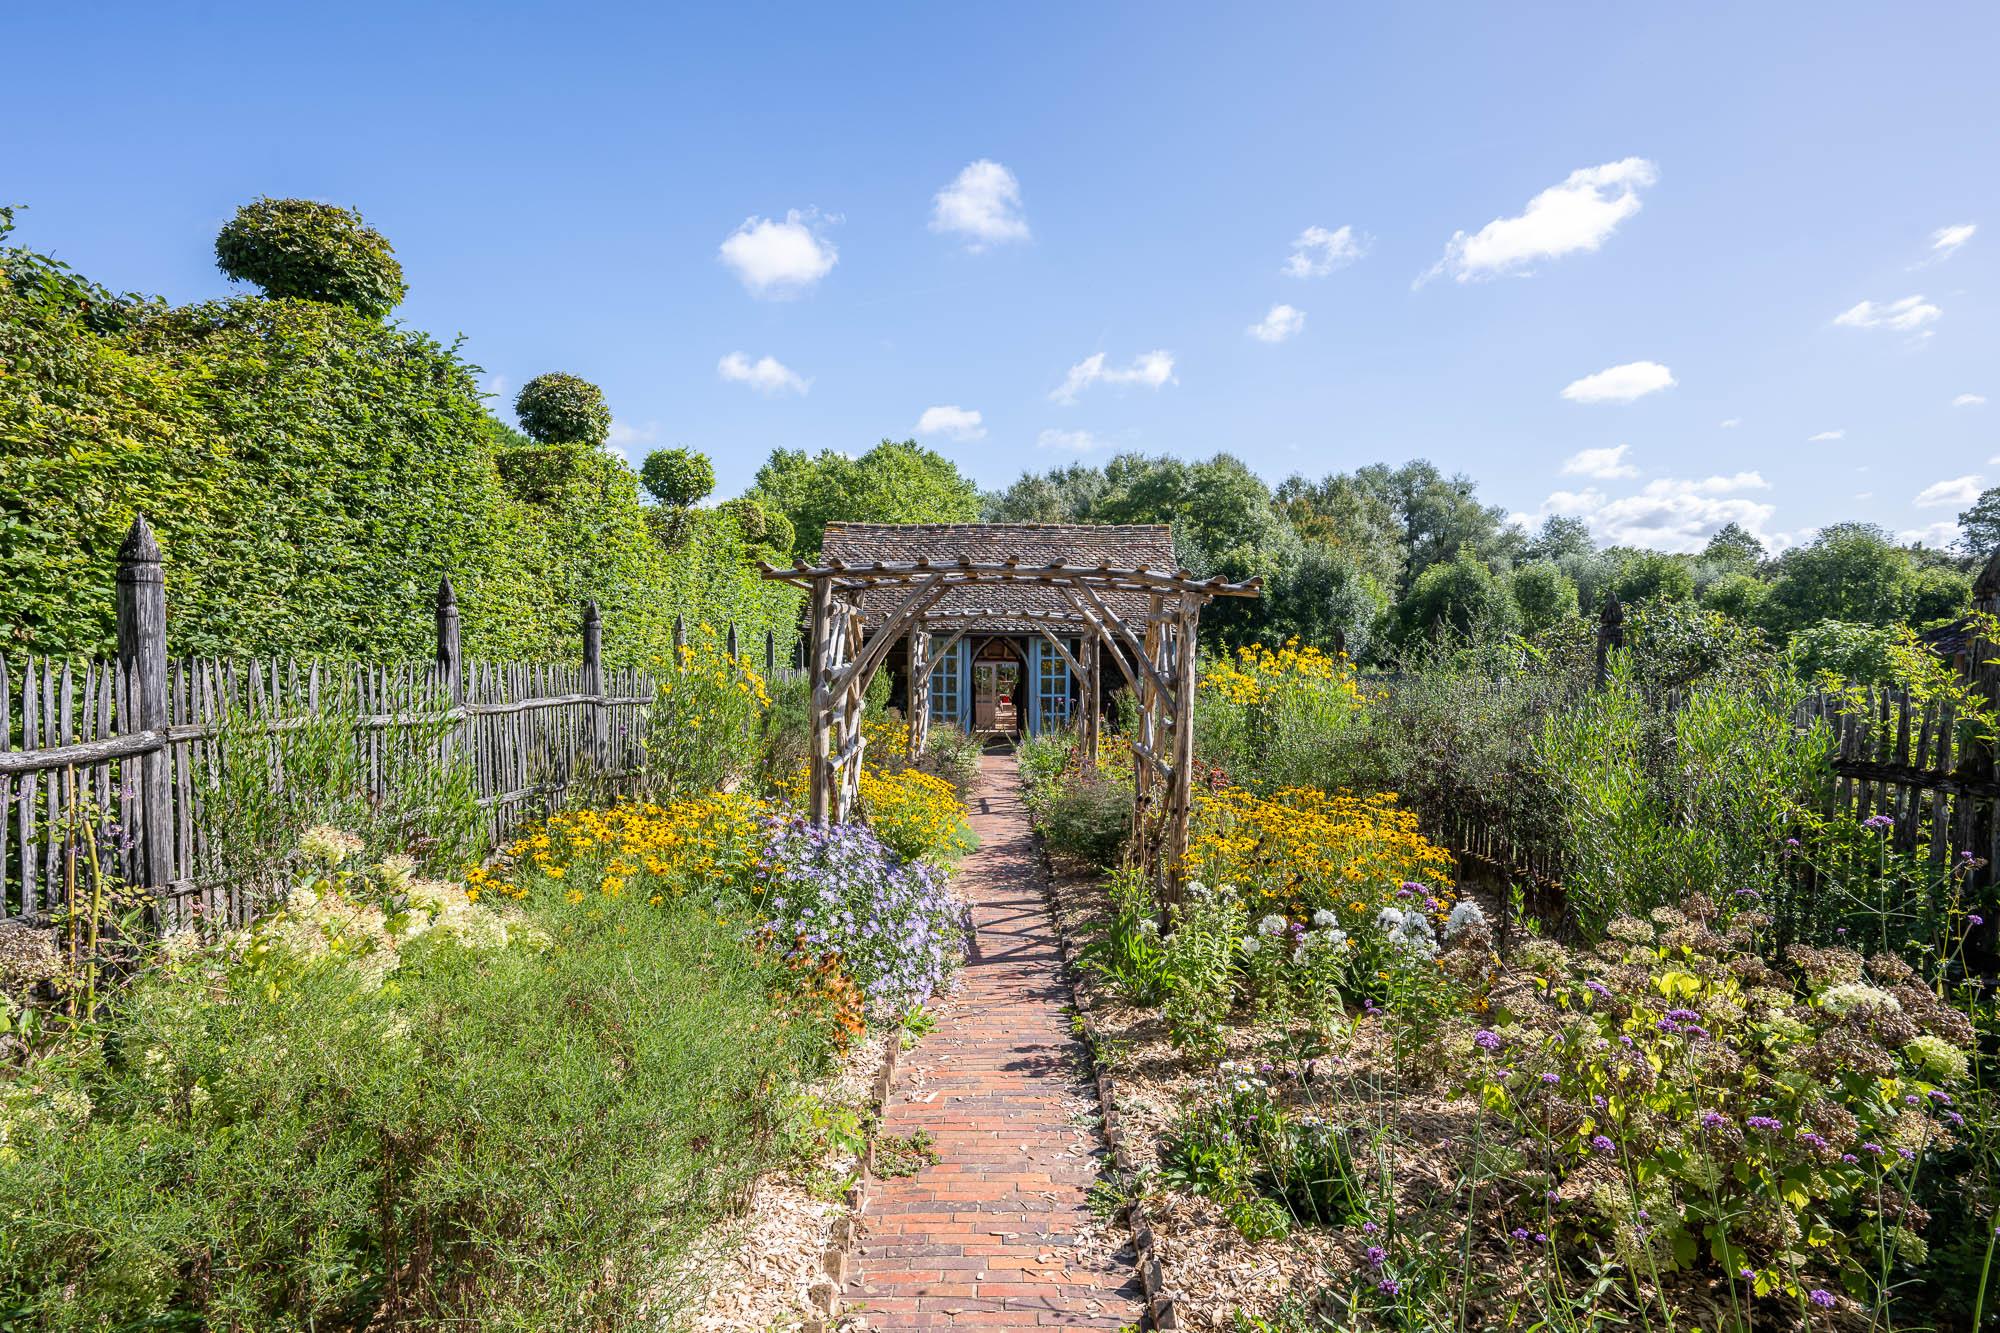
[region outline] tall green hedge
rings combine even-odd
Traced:
[[[494,658],[571,656],[579,649],[580,602],[597,599],[605,617],[607,658],[628,663],[665,649],[675,612],[720,624],[735,618],[750,637],[774,627],[788,643],[797,610],[794,593],[756,578],[733,519],[699,512],[656,537],[629,467],[591,446],[535,446],[491,419],[456,348],[344,305],[253,296],[181,307],[114,297],[34,253],[0,248],[0,651],[86,656],[111,650],[116,548],[137,512],[154,524],[167,555],[170,651],[187,655],[290,654],[379,659],[429,655],[436,585],[448,574],[459,591],[466,653]]]

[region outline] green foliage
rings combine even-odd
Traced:
[[[698,513],[671,557],[649,530],[631,471],[601,450],[533,445],[485,415],[468,364],[429,338],[337,304],[251,297],[181,308],[108,296],[30,251],[0,250],[0,504],[0,630],[31,651],[78,655],[111,651],[115,553],[136,512],[147,514],[166,552],[172,653],[427,658],[432,650],[434,590],[448,574],[459,593],[468,656],[574,658],[583,600],[596,599],[604,609],[609,660],[642,661],[669,642],[673,612],[792,637],[798,596],[757,578],[735,525]]]
[[[1100,868],[1110,868],[1122,860],[1131,835],[1133,801],[1130,783],[1102,775],[1088,776],[1065,777],[1039,796],[1035,802],[1036,824],[1050,850]]]
[[[1553,562],[1546,560],[1516,568],[1510,582],[1511,594],[1518,609],[1523,634],[1534,636],[1580,613],[1576,584]]]
[[[1623,552],[1610,588],[1621,604],[1629,608],[1646,601],[1681,601],[1694,595],[1694,575],[1685,558],[1653,551]]]
[[[668,795],[692,795],[731,789],[750,775],[758,759],[760,722],[770,699],[762,676],[729,657],[710,626],[701,625],[681,649],[676,660],[659,666],[655,701],[647,716],[647,765],[649,777]]]
[[[1737,572],[1752,573],[1768,556],[1765,544],[1735,521],[1728,522],[1712,536],[1704,548],[1702,558],[1704,562]]]
[[[1761,581],[1748,573],[1731,573],[1719,578],[1702,593],[1701,605],[1744,624],[1758,624],[1762,618],[1762,606],[1769,587]]]
[[[972,522],[980,516],[977,487],[943,456],[912,441],[884,441],[857,459],[828,449],[813,457],[794,450],[776,450],[758,472],[748,496],[785,517],[793,529],[795,550],[808,555],[819,552],[826,524],[834,521],[916,523]]]
[[[1641,912],[1676,901],[1690,884],[1727,884],[1773,895],[1786,883],[1785,839],[1802,832],[1826,780],[1830,736],[1823,724],[1800,730],[1792,719],[1804,690],[1784,671],[1768,671],[1751,684],[1720,674],[1691,685],[1671,712],[1653,706],[1633,667],[1636,655],[1619,654],[1605,690],[1586,694],[1545,718],[1533,745],[1540,776],[1562,810],[1557,832],[1564,858],[1566,910],[1590,933],[1621,912]]]
[[[518,393],[514,406],[523,430],[537,442],[548,445],[568,444],[595,447],[607,440],[612,416],[601,389],[580,377],[561,372],[548,372],[529,380]]]
[[[1541,984],[1503,997],[1476,1042],[1461,1035],[1439,1058],[1456,1065],[1471,1060],[1466,1083],[1519,1134],[1540,1189],[1579,1203],[1565,1218],[1639,1274],[1687,1268],[1711,1273],[1739,1312],[1773,1293],[1802,1304],[1810,1290],[1845,1290],[1870,1301],[1888,1299],[1892,1272],[1926,1252],[1909,1199],[1929,1148],[1949,1135],[1951,1094],[1933,1075],[1962,1075],[1963,1064],[1933,1057],[1971,1042],[1972,1026],[1919,983],[1900,958],[1795,948],[1789,959],[1805,978],[1798,990],[1757,956],[1761,913],[1729,910],[1699,895],[1682,905],[1609,922],[1610,939],[1596,955],[1571,955],[1542,942],[1531,950]],[[1531,1202],[1522,1220],[1541,1227],[1545,1211]]]
[[[1518,617],[1506,583],[1499,579],[1468,543],[1449,561],[1432,564],[1417,578],[1409,596],[1400,607],[1403,639],[1407,642],[1439,631],[1464,637],[1477,630],[1482,633],[1506,632],[1515,626]]]
[[[408,291],[388,240],[363,222],[359,212],[312,200],[260,198],[241,207],[216,237],[215,250],[218,266],[228,277],[257,284],[271,298],[292,298],[343,305],[379,320],[396,306]]]
[[[1896,545],[1887,531],[1865,523],[1840,523],[1823,528],[1811,543],[1783,553],[1772,565],[1774,577],[1763,610],[1765,626],[1783,634],[1831,619],[1883,628],[1910,617],[1917,569],[1910,552]]]
[[[1788,647],[1790,658],[1801,675],[1810,681],[1829,676],[1841,681],[1867,684],[1885,682],[1890,674],[1889,649],[1894,637],[1889,629],[1827,620],[1800,630],[1792,634]]]
[[[739,1192],[779,1158],[784,1107],[801,1081],[822,1071],[829,1037],[821,1007],[793,990],[791,975],[708,910],[599,896],[574,908],[557,899],[503,915],[392,867],[324,872],[251,933],[202,947],[186,937],[128,990],[94,1036],[64,1046],[2,1090],[11,1135],[0,1178],[9,1236],[0,1251],[0,1310],[17,1325],[51,1329],[227,1326],[284,1329],[434,1326],[611,1329],[661,1315],[662,1279],[696,1239],[725,1220]]]
[[[716,479],[713,465],[704,454],[677,448],[649,452],[642,465],[640,475],[642,486],[661,504],[676,508],[688,508],[697,504],[714,489]],[[765,535],[761,526],[754,531],[740,519],[747,545],[757,546]]]
[[[1275,1098],[1260,1070],[1225,1062],[1219,1075],[1220,1087],[1209,1100],[1186,1113],[1163,1147],[1161,1179],[1172,1187],[1215,1201],[1246,1240],[1287,1236],[1296,1226],[1341,1227],[1359,1223],[1367,1217],[1370,1194],[1368,1175],[1362,1165],[1374,1147],[1367,1135],[1349,1126],[1329,1123],[1314,1115],[1292,1113]]]
[[[1957,514],[1962,536],[1958,547],[1965,555],[1982,560],[1989,558],[1995,551],[2000,551],[2000,487],[1991,487],[1982,492],[1968,509]]]

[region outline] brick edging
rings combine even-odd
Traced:
[[[821,1274],[808,1289],[808,1300],[815,1313],[805,1320],[802,1333],[828,1333],[842,1311],[841,1293],[847,1284],[859,1247],[863,1218],[869,1195],[869,1183],[876,1169],[875,1152],[887,1099],[895,1080],[904,1030],[899,1026],[887,1035],[882,1063],[872,1085],[867,1111],[869,1128],[863,1150],[860,1175],[844,1194],[845,1211],[833,1221],[821,1261]]]
[[[1116,1101],[1116,1083],[1112,1074],[1097,1064],[1098,1034],[1096,1018],[1090,1006],[1088,987],[1079,984],[1082,975],[1076,963],[1076,953],[1055,892],[1058,874],[1039,831],[1033,832],[1034,844],[1043,868],[1044,894],[1054,927],[1064,971],[1082,1027],[1085,1047],[1094,1071],[1104,1136],[1115,1166],[1130,1181],[1138,1177]],[[1136,1264],[1146,1298],[1146,1306],[1153,1330],[1182,1330],[1178,1294],[1164,1285],[1162,1267],[1157,1254],[1153,1228],[1143,1198],[1135,1197],[1127,1204],[1127,1219],[1131,1229]]]

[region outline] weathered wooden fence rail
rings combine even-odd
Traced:
[[[94,855],[114,861],[103,869],[148,892],[169,921],[199,912],[218,919],[242,920],[264,886],[232,881],[211,801],[226,727],[237,725],[275,737],[334,716],[352,724],[358,769],[367,792],[384,798],[399,771],[399,747],[421,745],[462,758],[494,839],[556,807],[583,776],[629,786],[645,767],[645,715],[656,683],[648,669],[604,666],[601,622],[594,604],[583,607],[581,663],[464,661],[460,652],[458,604],[448,581],[438,591],[436,655],[430,662],[378,663],[168,659],[165,591],[159,546],[141,518],[119,552],[116,659],[76,664],[31,656],[17,666],[0,657],[0,919],[46,921]],[[765,632],[761,667],[772,678],[795,677],[794,648],[780,664],[775,634]],[[738,656],[738,629],[726,627],[726,651]],[[676,619],[675,648],[687,642],[685,622]]]

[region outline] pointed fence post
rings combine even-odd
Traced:
[[[726,651],[732,662],[740,662],[738,626],[733,620],[728,625],[726,641]]]
[[[687,645],[687,637],[684,617],[677,614],[674,623],[673,632],[674,666],[677,670],[681,667],[682,651]]]
[[[592,772],[602,773],[608,768],[608,709],[605,697],[602,657],[602,625],[598,604],[593,600],[585,604],[582,626],[583,657],[582,662],[582,691],[592,699],[586,706],[585,754]]]
[[[117,575],[116,634],[124,705],[123,731],[159,733],[160,747],[125,762],[133,819],[128,814],[126,826],[138,825],[129,867],[132,881],[152,895],[155,919],[165,919],[169,913],[167,894],[174,874],[172,791],[165,734],[169,726],[166,603],[161,549],[143,515],[136,518],[119,551]]]
[[[776,675],[775,631],[767,627],[765,638],[764,661],[764,673],[768,682]]]
[[[1608,679],[1608,658],[1610,649],[1623,647],[1625,642],[1624,629],[1625,615],[1615,596],[1607,590],[1599,622],[1596,645],[1595,674],[1596,689],[1603,689]]]
[[[451,707],[456,708],[464,703],[460,616],[450,578],[446,576],[440,580],[435,606],[436,638],[436,664],[440,685],[449,697]]]

